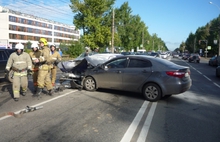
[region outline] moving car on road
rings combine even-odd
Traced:
[[[140,55],[133,55],[119,56],[115,57],[108,61],[101,63],[95,55],[84,58],[77,66],[72,68],[72,73],[68,75],[76,84],[81,85],[86,90],[90,91],[94,91],[99,88],[103,88],[136,92],[142,93],[146,100],[151,101],[156,101],[165,96],[170,96],[174,94],[179,94],[184,92],[188,90],[191,86],[192,82],[190,76],[190,71],[189,67],[181,66],[166,60],[160,58],[156,58],[148,56]],[[101,64],[97,63],[100,62]]]

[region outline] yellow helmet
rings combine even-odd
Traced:
[[[44,46],[47,46],[48,44],[46,39],[44,38],[40,38],[39,43],[42,43],[40,42],[44,43]]]

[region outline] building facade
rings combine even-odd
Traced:
[[[72,42],[73,41],[78,41],[80,37],[80,30],[75,29],[75,26],[72,26],[53,21],[34,16],[32,15],[26,14],[8,9],[4,8],[0,6],[0,38],[0,48],[12,48],[16,45],[15,44],[20,42],[21,43],[26,44],[29,42],[33,43],[34,42],[38,42],[41,37],[43,37],[47,39],[48,40],[48,44],[54,44],[58,46],[62,43],[68,44]]]

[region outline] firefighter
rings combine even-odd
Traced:
[[[37,88],[37,81],[39,66],[41,64],[37,63],[34,63],[34,61],[38,58],[40,58],[41,54],[41,50],[40,52],[39,47],[37,43],[32,43],[31,48],[32,48],[32,52],[29,53],[30,56],[32,60],[33,65],[32,63],[33,78],[34,90],[34,94],[36,94]]]
[[[24,51],[24,45],[20,43],[17,43],[15,47],[16,52],[12,53],[9,58],[7,62],[6,69],[5,68],[5,73],[7,73],[11,70],[13,70],[14,71],[12,87],[13,89],[13,97],[15,101],[18,101],[21,93],[21,95],[25,96],[27,91],[28,84],[28,80],[27,75],[31,73],[32,72],[31,70],[32,64],[30,56],[26,53]],[[21,92],[20,90],[21,87]]]
[[[34,63],[38,63],[40,64],[38,73],[37,84],[38,85],[36,94],[34,95],[39,96],[40,96],[44,87],[45,85],[46,87],[49,95],[52,96],[53,92],[52,91],[53,88],[51,82],[51,77],[50,79],[51,74],[51,70],[52,60],[50,56],[50,50],[48,46],[47,40],[44,38],[40,38],[39,42],[41,50],[41,54],[40,58],[37,58],[34,62]]]
[[[61,57],[58,51],[56,51],[56,46],[55,45],[51,45],[50,48],[51,51],[50,54],[52,58],[53,62],[53,66],[51,70],[51,76],[52,86],[55,86],[56,77],[57,71],[57,64],[61,61]]]

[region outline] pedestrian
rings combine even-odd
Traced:
[[[34,63],[38,63],[40,64],[39,67],[37,82],[38,87],[37,88],[36,96],[40,96],[43,90],[44,86],[46,86],[49,95],[52,96],[53,92],[52,91],[53,88],[51,82],[51,77],[50,79],[51,73],[51,69],[52,61],[50,55],[50,50],[48,46],[47,40],[44,38],[40,38],[39,42],[41,49],[42,49],[40,58],[37,58],[34,62]]]
[[[56,77],[57,71],[57,66],[60,61],[61,61],[61,57],[58,51],[56,51],[56,46],[55,45],[51,45],[50,48],[51,52],[50,50],[50,54],[52,58],[53,62],[53,66],[51,70],[51,78],[52,86],[55,86]]]
[[[62,58],[62,52],[60,48],[59,49],[59,53]]]
[[[40,50],[39,51],[39,47],[37,43],[32,43],[31,47],[32,49],[32,50],[29,54],[32,60],[32,66],[33,76],[32,74],[33,78],[34,92],[35,95],[37,91],[37,85],[38,87],[37,82],[37,78],[38,76],[39,66],[41,64],[33,62],[38,58],[40,58],[41,54],[42,54]]]
[[[20,43],[18,43],[17,45],[16,43],[15,50],[17,52],[12,53],[9,58],[6,65],[5,73],[7,73],[11,70],[15,71],[14,72],[13,77],[12,90],[13,88],[13,97],[15,101],[18,101],[21,93],[21,95],[25,96],[27,91],[28,84],[28,80],[27,75],[32,72],[31,70],[32,64],[31,59],[29,55],[29,54],[24,52],[24,45]],[[21,91],[20,89],[21,87]]]

